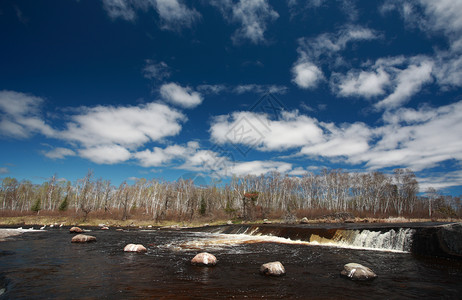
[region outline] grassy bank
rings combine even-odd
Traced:
[[[111,227],[136,227],[159,226],[174,226],[197,227],[207,225],[225,225],[231,221],[233,224],[254,223],[271,223],[275,224],[280,223],[288,223],[283,219],[272,219],[268,220],[258,219],[251,221],[245,221],[238,219],[226,219],[204,218],[185,221],[171,220],[165,220],[157,221],[141,218],[132,218],[124,220],[108,216],[102,217],[91,217],[84,220],[80,217],[64,215],[24,215],[20,216],[0,216],[0,226],[29,226],[58,225],[62,224],[65,226],[99,226],[101,223]],[[461,219],[447,218],[436,219],[416,218],[393,217],[389,218],[362,218],[356,217],[357,218],[345,220],[350,223],[396,223],[442,221],[443,222],[461,222]],[[313,218],[307,220],[307,224],[328,223],[341,223],[346,222],[343,219],[322,218]],[[292,220],[292,223],[299,223],[300,219]]]

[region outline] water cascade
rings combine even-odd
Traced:
[[[206,229],[209,233],[240,235],[243,239],[247,240],[252,236],[259,236],[263,237],[267,236],[287,239],[292,242],[301,241],[310,245],[315,245],[362,249],[384,251],[411,252],[413,234],[415,233],[415,229],[405,228],[379,229],[375,230],[367,229],[322,228],[293,227],[279,226],[239,225],[241,226],[226,226],[214,227]],[[252,240],[258,241],[257,238]]]

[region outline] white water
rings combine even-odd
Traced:
[[[401,228],[397,231],[392,229],[386,232],[363,230],[338,230],[332,239],[326,239],[312,234],[309,241],[295,240],[269,235],[263,235],[259,232],[258,227],[252,229],[248,228],[242,233],[236,234],[206,233],[201,233],[199,238],[176,244],[176,243],[165,245],[167,247],[179,251],[204,250],[209,251],[220,250],[241,244],[260,243],[269,243],[294,244],[312,246],[312,245],[345,248],[377,251],[398,252],[406,253],[410,251],[414,230]]]

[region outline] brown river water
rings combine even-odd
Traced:
[[[256,232],[239,232],[231,234],[222,234],[223,230],[215,230],[216,233],[173,230],[128,230],[122,231],[93,229],[86,233],[97,237],[97,242],[85,244],[74,244],[70,242],[72,237],[67,228],[51,228],[43,231],[31,232],[8,238],[0,244],[0,299],[215,299],[220,298],[255,299],[462,299],[462,262],[456,259],[416,256],[406,251],[406,245],[398,250],[381,248],[365,250],[359,244],[349,247],[343,242],[337,245],[323,244],[318,241],[299,241],[267,235]],[[344,265],[351,262],[359,263],[371,268],[378,276],[375,280],[365,282],[351,281],[339,275]],[[259,274],[260,264],[280,260],[286,269],[286,275],[281,277],[266,277]],[[189,262],[198,252],[208,251],[217,257],[219,263],[212,268],[192,266]],[[148,249],[148,253],[123,253],[123,247],[129,243],[141,243]],[[402,241],[408,232],[397,231],[392,234]],[[391,234],[387,236],[370,235],[374,239],[387,239]],[[359,232],[356,241],[363,238]]]

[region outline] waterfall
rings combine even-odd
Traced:
[[[221,226],[207,229],[208,233],[223,234],[241,235],[245,240],[250,236],[254,237],[259,236],[263,238],[268,237],[277,237],[287,239],[287,242],[303,242],[307,244],[348,248],[362,249],[384,251],[410,252],[413,240],[413,236],[416,230],[408,228],[382,229],[349,229],[293,227],[272,225],[270,226],[248,225],[239,225],[235,226]]]
[[[392,251],[409,252],[411,249],[412,241],[412,237],[415,231],[415,230],[407,228],[401,228],[397,231],[393,229],[385,232],[365,230],[343,230],[341,229],[337,230],[333,238],[331,239],[324,238],[317,235],[311,235],[310,239],[310,243],[315,244],[328,245],[342,247]]]

